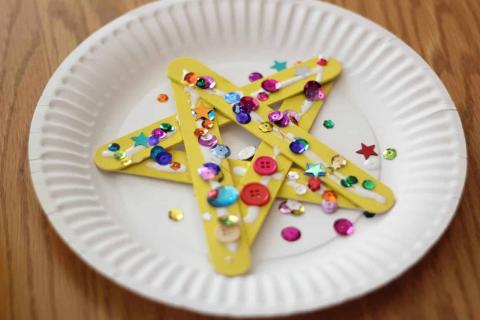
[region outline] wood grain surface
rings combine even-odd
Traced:
[[[78,258],[62,241],[49,224],[37,202],[30,180],[27,157],[28,129],[37,101],[47,81],[60,63],[88,35],[116,17],[146,2],[138,0],[0,0],[0,319],[211,319],[204,316],[176,309],[144,299],[116,285],[97,273]],[[386,286],[364,297],[315,313],[295,316],[290,319],[480,319],[480,105],[480,0],[333,0],[336,4],[362,14],[390,30],[419,52],[440,76],[458,107],[467,138],[469,153],[469,174],[464,195],[457,214],[443,237],[420,262],[399,278]]]

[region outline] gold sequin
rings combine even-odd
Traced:
[[[184,215],[182,210],[180,209],[175,208],[168,211],[168,215],[171,220],[175,221],[179,221],[183,220]]]
[[[262,122],[258,127],[261,131],[265,133],[270,132],[273,130],[273,126],[272,123],[268,122]]]

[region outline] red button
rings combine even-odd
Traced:
[[[262,206],[269,202],[270,194],[268,189],[265,185],[258,183],[254,182],[246,185],[243,188],[240,195],[242,201],[248,205],[257,206]]]
[[[260,175],[265,176],[273,175],[277,170],[277,163],[275,159],[271,157],[267,156],[260,156],[255,160],[254,165],[254,169],[256,173]]]

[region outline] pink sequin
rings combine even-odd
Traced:
[[[299,229],[295,227],[291,226],[289,227],[285,227],[281,232],[283,239],[290,242],[298,240],[301,236],[301,233]]]
[[[267,92],[260,92],[259,94],[258,92],[257,99],[261,101],[265,101],[268,100],[269,96]]]
[[[354,227],[353,223],[349,220],[344,218],[340,219],[339,219],[334,222],[334,228],[337,233],[343,236],[347,236],[351,235],[354,231]]]
[[[279,90],[281,86],[281,85],[277,80],[273,79],[267,79],[263,81],[261,85],[263,89],[267,91],[268,92],[275,92]]]

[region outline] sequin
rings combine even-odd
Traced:
[[[340,219],[339,219],[334,222],[334,228],[336,232],[340,235],[344,236],[348,236],[352,234],[354,231],[354,227],[353,223],[349,220],[344,218]]]
[[[307,140],[300,138],[298,138],[291,142],[289,146],[290,150],[296,154],[302,154],[309,149],[309,144]]]
[[[249,81],[252,82],[256,81],[264,77],[263,76],[260,72],[251,72],[248,77]]]
[[[323,57],[318,57],[317,61],[315,62],[319,65],[322,66],[326,66],[328,64],[328,60]]]
[[[209,133],[204,136],[200,136],[198,139],[199,144],[205,147],[212,148],[216,146],[218,141],[216,136],[210,133]]]
[[[282,119],[278,121],[275,122],[276,125],[280,127],[287,127],[290,123],[290,119],[286,116],[284,115]]]
[[[118,160],[122,160],[126,158],[127,155],[125,151],[121,150],[117,150],[114,154],[114,158]]]
[[[273,64],[270,68],[275,70],[277,71],[281,71],[287,68],[287,62],[285,61],[280,61],[274,60],[274,66]]]
[[[158,164],[163,165],[168,165],[172,163],[172,154],[166,151],[162,151],[156,155],[155,160]]]
[[[255,154],[256,150],[256,147],[254,146],[248,146],[238,152],[237,157],[240,160],[251,160]]]
[[[244,110],[253,111],[257,110],[259,107],[259,101],[254,98],[250,96],[244,96],[239,100],[240,105]]]
[[[208,129],[204,128],[196,128],[194,131],[194,135],[198,137],[203,136],[204,136],[208,133]]]
[[[290,214],[291,212],[291,208],[288,206],[287,201],[288,200],[285,200],[280,203],[278,208],[281,213],[286,214]]]
[[[347,165],[347,161],[343,156],[339,155],[336,155],[332,157],[331,162],[331,168],[335,170],[341,169]]]
[[[151,134],[158,137],[159,139],[160,140],[167,136],[167,133],[161,129],[160,128],[156,128],[152,130]]]
[[[337,211],[338,207],[337,201],[333,201],[323,200],[322,201],[320,205],[322,210],[326,213],[331,214]]]
[[[266,91],[272,93],[277,91],[281,88],[281,84],[276,80],[274,79],[265,79],[261,84],[262,88]]]
[[[207,202],[214,207],[227,207],[231,205],[236,202],[239,196],[239,192],[235,187],[226,185],[225,186],[221,186],[211,190],[207,196]]]
[[[328,129],[330,129],[334,128],[335,124],[332,120],[326,120],[323,122],[323,126]]]
[[[358,182],[358,179],[354,176],[349,176],[340,180],[341,184],[341,185],[347,188],[351,187]]]
[[[240,239],[241,231],[240,226],[238,225],[230,226],[228,227],[221,224],[220,223],[215,231],[215,235],[218,241],[224,243],[230,243],[238,241]]]
[[[193,72],[187,72],[189,73],[185,74],[183,79],[186,84],[190,86],[191,86],[195,85],[198,79],[198,76]]]
[[[320,189],[321,187],[321,180],[319,178],[315,177],[310,177],[308,180],[308,188],[312,191],[314,192]]]
[[[224,96],[225,101],[230,104],[235,104],[239,102],[241,98],[240,94],[236,92],[228,92],[230,93],[226,93]]]
[[[278,111],[273,111],[269,113],[268,117],[270,121],[275,122],[281,120],[283,117],[284,116],[282,112],[277,110]]]
[[[299,179],[299,174],[295,171],[289,171],[287,175],[288,179],[291,181],[295,181]]]
[[[306,194],[308,190],[307,186],[306,186],[302,184],[298,184],[294,187],[296,194],[301,195],[302,195]]]
[[[301,236],[301,232],[298,228],[291,226],[287,227],[286,227],[281,230],[281,235],[283,239],[290,242],[297,241]]]
[[[116,151],[120,150],[120,145],[117,143],[112,143],[108,145],[108,150],[112,152],[116,152]]]
[[[305,175],[315,177],[321,177],[326,175],[326,171],[324,167],[323,167],[321,163],[311,164],[312,163],[307,163],[307,168],[304,172]]]
[[[211,89],[215,87],[216,83],[216,81],[212,78],[214,77],[206,76],[201,76],[196,82],[196,86],[202,89]]]
[[[292,122],[297,125],[298,125],[299,121],[300,121],[300,117],[298,113],[296,111],[292,110],[285,110],[284,112],[284,116],[286,117]]]
[[[157,101],[163,103],[168,101],[169,99],[168,95],[166,94],[159,94],[157,97]]]
[[[379,155],[375,152],[375,145],[369,145],[371,146],[366,145],[363,143],[361,143],[361,149],[356,151],[357,154],[360,154],[364,156],[365,160],[369,159],[370,156],[375,156]]]
[[[235,104],[232,107],[232,111],[236,114],[241,113],[239,112],[244,111],[239,103]]]
[[[163,147],[159,146],[154,146],[150,151],[150,157],[154,160],[155,160],[158,154],[166,150]]]
[[[178,162],[174,161],[170,164],[170,168],[174,170],[177,170],[181,168],[181,164]]]
[[[159,139],[158,136],[154,135],[152,135],[148,138],[148,142],[150,146],[154,146],[158,144],[159,143]]]
[[[212,129],[214,126],[214,122],[212,120],[208,119],[204,119],[202,122],[202,127],[208,129]]]
[[[159,128],[165,132],[171,132],[175,131],[175,127],[172,125],[168,123],[161,123],[159,127]]]
[[[207,167],[213,170],[217,176],[221,171],[221,167],[215,163],[211,162],[206,162],[208,163],[204,163],[203,166]]]
[[[284,214],[290,214],[295,216],[299,216],[304,214],[305,212],[305,207],[301,202],[293,200],[285,200],[280,203],[279,207],[279,211]]]
[[[183,211],[180,209],[171,209],[168,211],[168,215],[169,219],[173,220],[174,221],[178,221],[176,222],[183,220],[184,216]]]
[[[212,154],[216,157],[220,159],[224,159],[228,158],[231,154],[231,150],[230,149],[227,145],[222,144],[218,144],[213,148],[211,150]]]
[[[366,218],[372,218],[376,216],[376,214],[368,212],[369,211],[364,211],[363,214]]]
[[[326,97],[321,86],[319,82],[311,80],[306,83],[304,87],[304,94],[307,100],[312,101],[317,101],[322,100]]]
[[[267,92],[263,92],[263,91],[258,93],[257,98],[258,100],[264,102],[262,101],[267,101],[269,97],[269,94]]]
[[[236,115],[236,120],[241,124],[246,124],[250,122],[251,122],[251,117],[247,112],[241,111],[237,114]]]
[[[202,166],[198,168],[197,171],[202,180],[206,181],[210,181],[215,179],[216,173],[211,168],[204,166]]]
[[[229,214],[218,218],[218,221],[223,225],[229,227],[233,226],[238,224],[240,220],[238,216],[236,215]]]
[[[337,200],[337,196],[334,191],[328,190],[324,192],[323,191],[322,197],[324,200],[331,201],[335,201]]]
[[[388,160],[392,160],[396,158],[397,154],[397,153],[396,149],[392,148],[388,148],[384,150],[382,154],[384,159]]]
[[[273,126],[272,123],[268,122],[264,122],[260,123],[258,127],[262,132],[267,133],[272,131],[273,130]]]
[[[373,180],[372,180],[367,179],[362,182],[363,189],[364,188],[368,190],[373,190],[375,188],[375,184]]]

